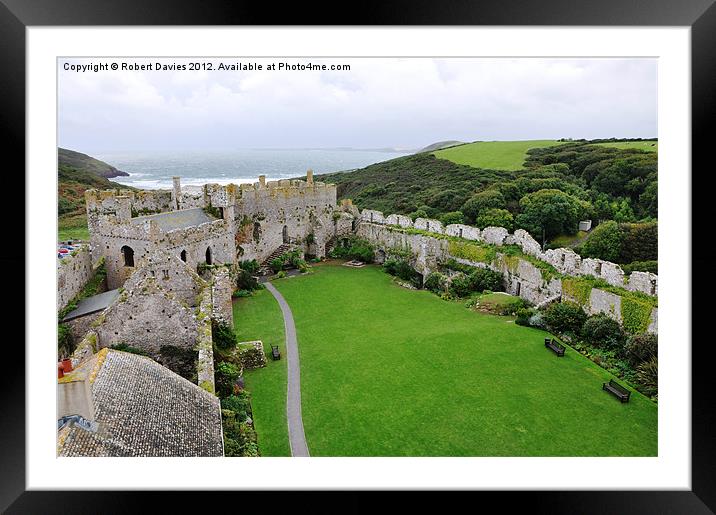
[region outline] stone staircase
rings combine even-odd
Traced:
[[[258,274],[262,276],[270,275],[273,272],[270,267],[269,264],[271,261],[288,252],[294,249],[296,246],[288,243],[284,243],[277,248],[265,259],[261,265],[258,270]]]

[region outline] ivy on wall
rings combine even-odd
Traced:
[[[656,301],[648,298],[642,298],[634,295],[622,296],[621,303],[622,324],[626,332],[633,334],[637,334],[645,332],[649,326],[651,314],[653,309],[656,305]]]
[[[451,240],[448,247],[449,252],[452,256],[475,262],[479,262],[489,264],[496,258],[496,250],[490,246],[472,242]]]

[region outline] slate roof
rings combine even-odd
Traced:
[[[79,301],[76,309],[67,314],[63,319],[63,322],[106,309],[119,295],[119,289],[109,290],[109,291],[86,298]]]
[[[104,349],[79,368],[87,367],[86,380],[90,382],[95,421],[98,425],[98,432],[90,432],[74,425],[66,426],[58,432],[57,456],[184,456],[223,456],[223,441],[219,399],[203,389],[144,356],[108,349]]]
[[[145,220],[155,220],[161,230],[168,231],[196,226],[208,222],[217,220],[210,216],[201,208],[194,208],[169,212],[143,216],[132,218],[131,222],[136,225],[142,224]]]

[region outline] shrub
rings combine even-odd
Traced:
[[[250,297],[252,296],[252,292],[248,290],[236,290],[232,295],[232,297],[237,298],[241,298]]]
[[[236,415],[237,420],[240,422],[245,422],[247,418],[251,416],[252,412],[250,399],[250,395],[246,391],[241,391],[234,395],[230,395],[220,400],[221,409],[227,409],[233,411]]]
[[[233,328],[229,325],[216,320],[212,320],[212,337],[214,345],[220,349],[227,349],[236,345],[236,337]]]
[[[543,315],[539,312],[535,312],[528,320],[528,326],[538,328],[542,329],[545,328],[545,324]]]
[[[640,389],[643,393],[649,396],[656,396],[658,393],[658,362],[656,357],[653,357],[638,366],[636,372],[636,381],[641,388]]]
[[[280,271],[283,270],[284,264],[284,260],[279,257],[274,259],[269,262],[269,266],[275,274],[276,273]]]
[[[215,375],[216,393],[221,398],[227,397],[234,393],[234,384],[240,375],[240,371],[236,365],[232,363],[224,361],[220,361],[216,366]]]
[[[514,224],[514,219],[512,214],[506,209],[491,208],[485,210],[478,215],[475,221],[475,225],[481,229],[491,226],[496,227],[503,227],[509,231],[512,231]]]
[[[246,260],[240,262],[239,265],[240,269],[244,270],[250,274],[254,274],[260,267],[260,266],[256,259]]]
[[[580,306],[574,303],[568,302],[551,304],[544,313],[544,321],[549,327],[559,332],[564,332],[579,333],[587,317]]]
[[[487,190],[474,195],[464,203],[461,210],[470,222],[474,222],[480,213],[488,209],[495,208],[502,209],[506,207],[506,200],[500,191],[494,190]]]
[[[621,250],[618,262],[623,263],[631,263],[635,261],[649,261],[658,259],[658,224],[655,222],[651,223],[623,224],[620,227],[624,234]]]
[[[472,287],[472,282],[469,276],[462,273],[458,273],[452,277],[449,288],[449,292],[454,296],[460,298],[468,296],[473,290]]]
[[[349,254],[352,258],[368,263],[372,263],[374,259],[374,249],[372,245],[366,240],[358,238],[355,238],[352,243],[349,249]]]
[[[625,356],[630,365],[635,368],[641,364],[653,358],[657,358],[658,352],[658,335],[645,333],[637,335],[630,336],[627,341],[624,350]]]
[[[535,310],[531,308],[522,307],[516,311],[516,317],[515,323],[522,326],[529,326],[529,320],[532,315],[535,314]]]
[[[599,314],[590,317],[586,320],[582,328],[582,335],[587,342],[597,347],[614,350],[621,349],[624,343],[624,334],[622,329],[618,322],[604,314]]]
[[[69,326],[65,324],[58,324],[58,351],[60,357],[66,357],[70,355],[74,350],[74,341]]]
[[[470,275],[471,286],[473,291],[482,291],[486,290],[495,291],[503,291],[503,277],[501,273],[485,268],[476,268]]]
[[[287,273],[285,271],[281,270],[276,274],[276,278],[280,279],[283,278],[287,277]]]
[[[594,229],[581,247],[581,254],[583,257],[596,258],[608,261],[616,262],[620,256],[624,234],[620,228],[618,223],[610,220],[601,224]]]
[[[258,282],[248,270],[240,269],[237,275],[236,284],[236,288],[239,290],[245,290],[252,291],[260,288]]]
[[[237,417],[237,413],[230,409],[221,409],[224,443],[224,455],[228,457],[233,456],[259,456],[259,452],[257,442],[257,436],[253,426]]]
[[[429,274],[425,281],[424,286],[427,289],[435,293],[439,293],[445,291],[448,281],[446,276],[440,273],[435,272],[430,274]]]
[[[448,212],[441,216],[439,221],[445,226],[452,224],[464,224],[464,217],[462,211],[451,211],[453,212]]]
[[[384,262],[383,269],[386,273],[411,282],[417,273],[406,260],[402,259],[390,258]]]
[[[647,261],[635,261],[626,265],[622,265],[622,268],[625,274],[629,274],[635,271],[648,272],[658,274],[658,261],[654,260]]]

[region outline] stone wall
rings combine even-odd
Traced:
[[[240,260],[255,259],[262,263],[277,247],[286,242],[303,246],[304,251],[308,251],[307,236],[313,235],[313,252],[319,257],[325,256],[325,245],[337,234],[339,217],[333,218],[336,211],[336,185],[295,180],[282,180],[240,185],[236,195],[235,214],[237,238],[236,242]],[[344,212],[348,212],[351,207],[346,205]],[[340,231],[346,230],[344,221]]]
[[[194,315],[194,310],[160,285],[161,279],[149,276],[133,284],[131,289],[125,289],[114,303],[109,306],[95,322],[99,349],[122,344],[141,349],[157,361],[185,377],[190,376],[192,372],[186,367],[193,367],[193,363],[187,363],[192,355],[192,362],[196,358],[194,348],[197,343],[197,321]]]
[[[199,277],[194,268],[184,262],[178,257],[165,251],[158,251],[148,257],[141,259],[131,275],[124,284],[124,288],[130,290],[136,290],[139,284],[150,278],[156,278],[162,289],[174,295],[176,299],[188,306],[193,307],[197,305],[197,297],[208,284]]]
[[[553,274],[547,274],[528,258],[500,253],[500,246],[510,244],[520,245],[523,253],[548,263],[561,274],[576,276],[588,275],[608,280],[609,284],[617,283],[624,289],[656,295],[656,275],[634,272],[629,282],[625,283],[620,277],[621,269],[612,263],[581,258],[569,249],[559,249],[542,253],[539,245],[526,231],[518,230],[511,235],[503,228],[488,227],[481,232],[477,229],[467,230],[460,224],[448,225],[443,232],[449,237],[458,238],[462,228],[463,239],[485,243],[495,246],[494,258],[489,262],[472,261],[461,256],[451,254],[449,239],[437,232],[434,236],[424,233],[404,232],[403,225],[367,222],[370,218],[363,211],[357,233],[374,244],[381,255],[388,255],[394,250],[409,252],[415,269],[424,276],[439,269],[440,265],[449,259],[454,259],[459,263],[475,267],[490,268],[503,274],[505,291],[522,298],[533,305],[545,305],[560,299],[578,302],[589,315],[604,313],[622,323],[621,296],[598,288],[591,288],[587,302],[582,302],[563,291],[562,278]],[[657,328],[658,309],[654,308],[651,314],[647,331],[656,333]],[[395,220],[373,211],[373,220]],[[639,280],[647,286],[639,286]],[[426,227],[428,223],[422,222],[421,226]]]
[[[60,311],[79,293],[93,276],[95,271],[92,265],[92,261],[89,247],[84,245],[79,249],[74,251],[72,255],[58,260],[57,267],[57,310]]]
[[[232,295],[234,290],[235,280],[230,270],[225,267],[212,270],[211,292],[212,306],[212,318],[222,322],[232,327],[234,326],[233,317],[233,310]]]
[[[196,349],[198,353],[197,370],[197,384],[205,390],[213,394],[215,393],[214,363],[212,331],[211,316],[212,311],[211,292],[208,287],[202,292],[200,303],[197,312],[197,342]]]
[[[552,249],[542,252],[539,243],[526,231],[519,229],[511,234],[503,227],[487,227],[481,231],[477,228],[461,224],[452,224],[443,228],[439,221],[419,218],[413,223],[406,217],[399,215],[384,216],[381,212],[373,210],[362,210],[360,222],[381,225],[399,225],[404,228],[412,228],[438,234],[442,234],[474,241],[481,241],[498,247],[503,245],[514,244],[519,246],[523,253],[534,257],[549,264],[561,273],[574,276],[586,275],[602,279],[611,285],[653,296],[658,295],[658,275],[644,272],[634,272],[627,278],[619,265],[607,261],[588,258],[584,260],[571,249]]]
[[[134,271],[138,263],[149,259],[158,252],[170,253],[181,259],[183,257],[189,266],[196,269],[197,265],[206,262],[207,251],[209,248],[213,263],[234,263],[236,255],[234,235],[226,220],[216,220],[195,226],[164,232],[157,226],[156,222],[150,219],[141,224],[133,224],[128,221],[122,222],[115,219],[104,217],[97,221],[96,229],[91,232],[93,244],[93,253],[105,258],[108,287],[112,289],[120,287]],[[135,266],[126,266],[123,247],[129,247],[133,253]]]

